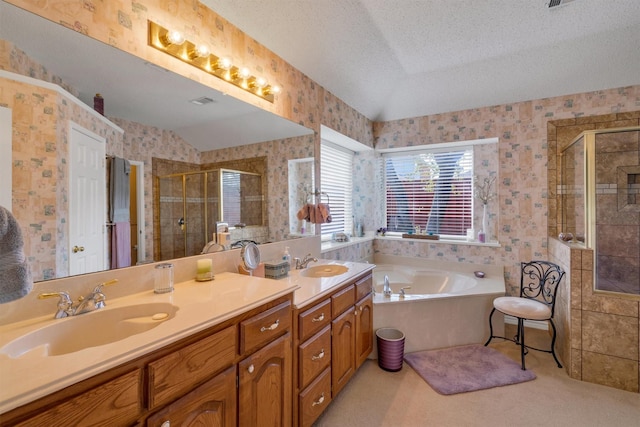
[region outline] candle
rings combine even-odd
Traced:
[[[197,261],[197,274],[203,274],[210,273],[212,269],[212,260],[210,259],[201,259]]]

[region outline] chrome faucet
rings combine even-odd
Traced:
[[[309,262],[318,262],[317,258],[312,257],[310,253],[306,255],[302,261],[298,257],[294,258],[295,262],[295,269],[303,269],[307,267]]]
[[[96,310],[105,307],[105,302],[106,298],[102,290],[103,287],[117,283],[119,279],[114,279],[109,281],[101,283],[94,288],[88,295],[79,297],[77,303],[74,304],[68,292],[64,291],[48,293],[42,293],[38,295],[39,300],[56,296],[60,298],[57,306],[57,310],[54,316],[57,319],[81,314]]]
[[[73,302],[68,292],[64,291],[59,292],[43,293],[38,294],[38,299],[42,299],[54,297],[58,296],[60,298],[57,305],[57,310],[54,316],[55,320],[73,315]]]
[[[390,285],[389,279],[387,275],[385,275],[384,278],[383,294],[385,297],[389,297],[392,295],[392,291]]]

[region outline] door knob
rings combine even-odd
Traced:
[[[86,249],[82,246],[77,246],[77,245],[73,247],[72,250],[73,253],[83,252]]]

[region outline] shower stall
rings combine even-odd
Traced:
[[[640,295],[640,127],[627,128],[594,130],[581,133],[562,153],[561,196],[561,230],[567,240],[573,237],[572,242],[594,250],[594,290],[635,295]]]
[[[236,225],[249,226],[264,225],[264,192],[262,175],[249,172],[227,169],[210,170],[172,174],[157,177],[154,198],[155,203],[154,232],[156,237],[154,247],[155,259],[159,261],[200,254],[204,246],[212,239],[216,229],[216,222],[226,222],[231,226]]]

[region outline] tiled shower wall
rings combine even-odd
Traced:
[[[629,293],[640,296],[640,205],[636,199],[640,169],[640,131],[632,131],[609,133],[600,133],[595,135],[596,227],[596,287],[600,290]]]
[[[640,111],[630,112],[552,121],[548,122],[549,160],[549,193],[557,196],[557,203],[550,203],[549,214],[549,259],[563,267],[567,274],[559,293],[556,308],[556,323],[558,327],[558,351],[567,371],[572,378],[597,383],[634,392],[640,392],[640,301],[617,295],[594,292],[594,251],[577,244],[561,242],[553,236],[559,232],[561,224],[560,195],[555,192],[560,180],[561,166],[559,154],[583,131],[595,129],[637,126],[640,119]]]

